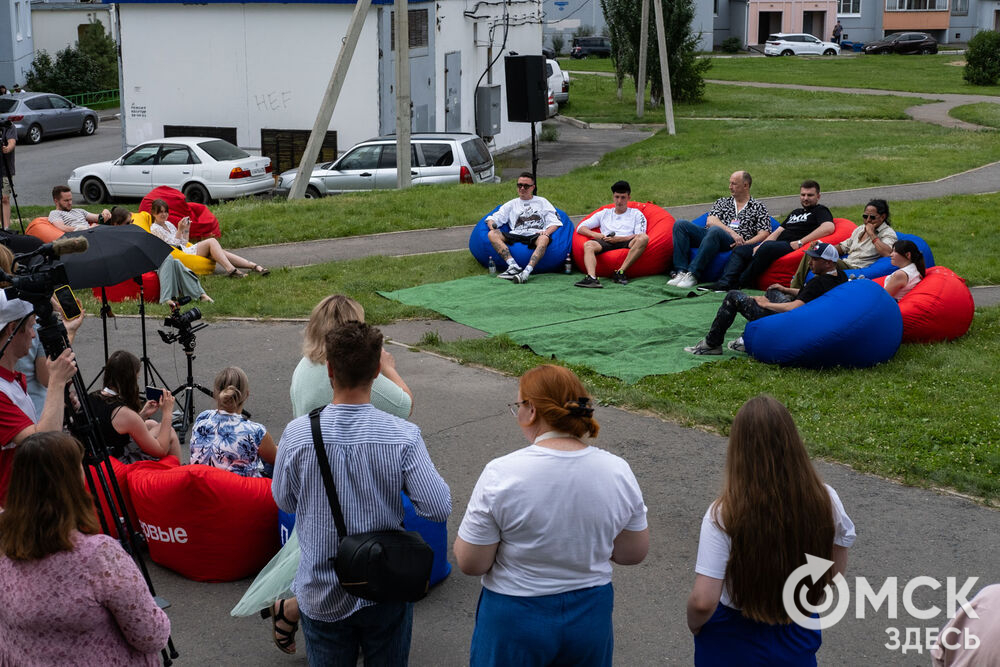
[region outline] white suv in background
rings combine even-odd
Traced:
[[[840,54],[840,47],[834,42],[825,42],[810,34],[793,34],[777,33],[769,35],[765,43],[764,54],[768,56],[813,55],[824,55],[831,56]]]
[[[413,185],[444,183],[491,183],[500,181],[495,174],[493,159],[484,142],[477,135],[465,133],[413,133],[411,137],[411,181]],[[396,157],[396,136],[386,135],[360,142],[335,161],[315,166],[305,193],[306,198],[315,198],[337,193],[362,190],[393,189],[397,184]],[[297,175],[297,168],[281,173],[276,190],[276,194],[287,194]]]

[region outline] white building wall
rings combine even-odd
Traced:
[[[58,51],[74,45],[79,40],[78,26],[89,24],[93,18],[102,23],[107,31],[113,35],[110,17],[109,6],[101,5],[76,5],[71,8],[45,3],[33,6],[31,17],[35,52],[44,50],[54,57]]]
[[[260,151],[260,129],[311,129],[355,6],[336,4],[137,4],[119,4],[123,61],[123,114],[126,146],[162,136],[164,125],[236,127],[238,144],[246,150]],[[435,129],[445,130],[444,53],[456,50],[462,51],[462,130],[475,133],[474,86],[487,63],[488,27],[474,28],[475,21],[464,17],[465,1],[439,1],[435,61]],[[378,8],[371,8],[329,128],[337,132],[340,151],[379,133]],[[540,23],[510,27],[505,51],[537,54],[542,40]],[[494,150],[521,143],[531,135],[529,124],[507,122],[504,98],[502,129],[493,146]],[[493,82],[504,84],[503,57],[494,65]],[[494,56],[502,41],[502,26],[494,32]],[[474,33],[482,36],[474,46]]]

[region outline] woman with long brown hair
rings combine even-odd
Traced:
[[[834,565],[807,591],[806,598],[814,607],[822,597],[823,587],[847,568],[847,550],[855,540],[854,526],[834,489],[822,482],[812,465],[792,417],[785,406],[765,394],[748,400],[735,416],[730,434],[722,491],[703,517],[694,584],[687,606],[688,625],[695,636],[695,665],[816,665],[815,654],[821,643],[820,632],[795,625],[784,608],[782,592],[786,580],[796,568],[806,563],[806,554],[833,561]]]
[[[99,533],[94,504],[84,484],[81,443],[71,436],[58,432],[43,432],[28,437],[17,449],[5,510],[0,516],[0,653],[0,665],[20,664],[159,665],[158,652],[166,645],[171,627],[166,614],[156,605],[135,563],[114,539]]]
[[[584,436],[596,437],[599,431],[591,398],[575,373],[563,367],[543,364],[522,375],[516,403],[509,406],[530,445],[488,463],[474,488],[453,549],[463,573],[483,576],[469,663],[474,667],[516,665],[527,667],[547,665],[611,666],[613,656],[613,611],[612,564],[633,565],[645,559],[649,544],[646,510],[639,486],[626,460],[581,441]]]

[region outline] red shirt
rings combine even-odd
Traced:
[[[7,394],[0,390],[0,446],[4,447],[13,442],[16,436],[34,423],[20,408],[16,406]],[[0,506],[4,504],[10,479],[11,470],[15,449],[11,448],[0,449]],[[10,381],[16,381],[22,388],[26,390],[26,381],[23,374],[0,367],[0,378]]]

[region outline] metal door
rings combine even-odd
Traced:
[[[435,41],[435,3],[426,3],[409,10],[410,44],[411,132],[435,131],[436,127],[436,75],[434,67]],[[379,9],[379,46],[380,134],[395,133],[396,119],[395,78],[395,52],[392,40],[392,8],[386,7]]]
[[[445,132],[460,132],[462,128],[461,107],[461,51],[453,51],[445,54]]]

